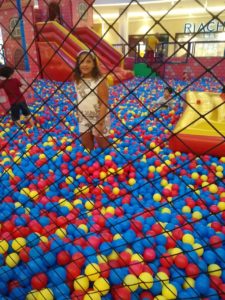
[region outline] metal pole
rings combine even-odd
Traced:
[[[26,42],[24,26],[23,21],[23,16],[22,11],[21,0],[16,0],[16,2],[19,18],[20,28],[21,36],[21,40],[22,46],[24,53],[24,61],[25,69],[26,71],[30,71],[30,67],[29,63],[28,54],[26,48]]]

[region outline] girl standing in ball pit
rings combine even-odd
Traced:
[[[23,85],[18,79],[12,77],[14,73],[14,69],[8,66],[5,66],[0,68],[0,77],[3,79],[0,79],[0,89],[4,89],[9,101],[12,120],[13,120],[20,128],[22,125],[20,121],[20,111],[22,111],[22,114],[26,117],[26,121],[29,121],[33,127],[34,123],[31,117],[31,113],[28,107],[25,99],[23,94],[20,89]]]
[[[88,50],[83,50],[78,55],[74,72],[75,82],[75,86],[77,93],[77,113],[79,126],[79,130],[81,135],[81,141],[84,147],[89,150],[94,149],[94,142],[96,141],[99,147],[106,148],[110,146],[108,139],[110,128],[110,118],[108,108],[108,87],[106,81],[102,76],[98,66],[96,57],[94,53]]]

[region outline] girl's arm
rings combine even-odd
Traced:
[[[108,107],[108,99],[109,95],[108,88],[106,81],[107,80],[103,80],[98,86],[97,90],[98,96],[100,103],[100,107],[99,120],[100,120],[99,124],[103,124],[104,123],[104,119],[107,113]]]

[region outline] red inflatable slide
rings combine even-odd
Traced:
[[[52,21],[47,23],[37,23],[38,39],[37,43],[40,55],[41,67],[43,71],[43,78],[59,81],[66,81],[71,80],[72,71],[75,65],[75,59],[79,51],[86,49],[93,49],[100,62],[100,67],[104,75],[107,74],[107,80],[110,85],[116,84],[122,81],[133,78],[133,72],[122,68],[123,63],[122,54],[116,50],[101,38],[92,30],[87,27],[76,29],[72,34],[64,27],[56,22]]]

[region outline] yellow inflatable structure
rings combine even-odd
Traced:
[[[186,95],[186,99],[187,103],[183,113],[175,127],[175,128],[169,142],[170,147],[175,151],[187,152],[191,152],[198,155],[208,154],[218,156],[225,156],[225,98],[223,94],[208,92],[203,92],[189,91]]]

